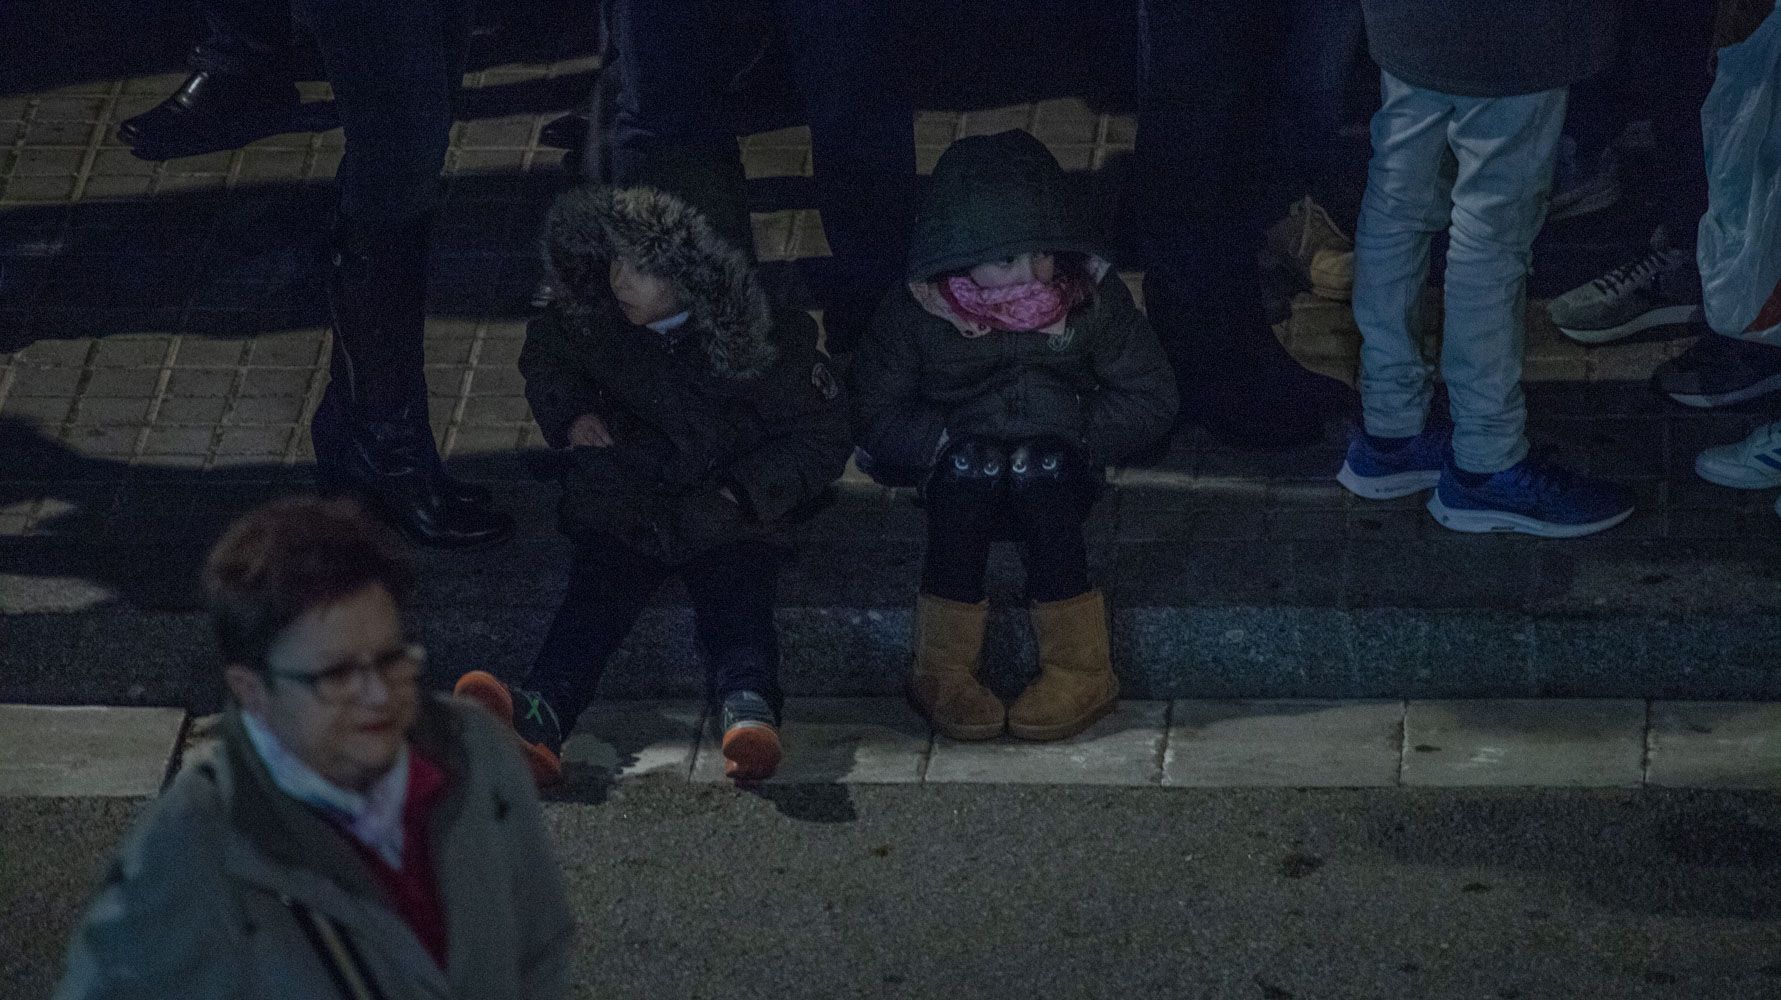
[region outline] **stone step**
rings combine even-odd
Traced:
[[[1130,697],[1311,698],[1615,697],[1713,699],[1771,698],[1781,694],[1773,650],[1781,647],[1781,532],[1766,498],[1703,488],[1678,470],[1682,416],[1572,418],[1599,425],[1583,464],[1621,473],[1643,496],[1641,513],[1619,530],[1572,542],[1454,534],[1435,526],[1416,498],[1380,505],[1353,500],[1327,479],[1340,454],[1334,445],[1268,455],[1230,453],[1184,437],[1158,466],[1118,470],[1088,525],[1094,576],[1110,597],[1117,664]],[[202,551],[228,517],[289,482],[155,480],[120,485],[104,516],[73,511],[84,532],[9,539],[0,548],[0,702],[214,705],[219,694],[195,578]],[[923,516],[907,494],[853,479],[803,528],[800,555],[782,579],[780,616],[786,688],[801,695],[852,696],[896,693],[907,669],[909,627],[923,544]],[[513,543],[480,553],[420,552],[413,630],[433,649],[434,680],[444,683],[472,666],[520,676],[548,623],[567,571],[568,548],[554,530],[554,486],[502,478],[493,482],[523,527]],[[660,592],[605,676],[604,691],[618,697],[687,697],[703,688],[685,592],[673,583]],[[993,556],[986,675],[1000,691],[1016,691],[1034,667],[1015,556],[1004,545]],[[1659,456],[1637,458],[1643,440]]]

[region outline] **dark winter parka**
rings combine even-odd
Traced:
[[[1010,441],[1053,435],[1078,444],[1095,463],[1117,462],[1152,443],[1169,430],[1177,407],[1176,383],[1153,331],[1123,282],[1087,242],[1071,233],[1060,190],[1065,177],[1052,154],[1027,132],[1016,130],[990,136],[961,139],[938,162],[913,237],[907,288],[894,288],[878,311],[850,371],[851,412],[855,438],[876,472],[929,468],[944,437],[984,436]],[[1056,329],[1027,332],[981,331],[956,315],[932,289],[935,277],[1028,252],[1063,252],[1087,263],[1095,289]]]
[[[1610,63],[1614,50],[1621,4],[1617,0],[1363,0],[1370,52],[1382,69],[1412,86],[1460,96],[1501,97],[1534,93],[1571,85],[1597,74]]]
[[[547,314],[530,325],[519,363],[535,418],[552,448],[567,448],[569,426],[582,414],[597,414],[610,430],[615,446],[571,449],[559,511],[562,530],[576,540],[609,535],[671,566],[727,543],[775,533],[842,473],[850,448],[843,402],[808,314],[771,305],[748,255],[683,198],[649,186],[618,189],[590,186],[562,195],[547,217],[544,250],[560,295]],[[629,323],[609,289],[609,264],[616,259],[663,278],[690,315],[684,325],[666,333]],[[712,215],[742,213],[740,206],[719,206]]]

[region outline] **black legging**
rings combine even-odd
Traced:
[[[1020,546],[1029,600],[1051,602],[1078,596],[1090,590],[1083,523],[1102,484],[1102,473],[1068,443],[1051,437],[1015,443],[968,437],[952,444],[941,456],[925,487],[928,539],[922,574],[922,592],[953,601],[976,603],[985,597],[984,581],[991,542],[1010,538]]]

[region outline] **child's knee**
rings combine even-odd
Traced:
[[[1100,467],[1091,463],[1080,448],[1062,438],[1044,437],[1020,443],[1009,454],[1009,498],[1015,514],[1026,520],[1078,519],[1085,516],[1098,493],[1102,479]]]

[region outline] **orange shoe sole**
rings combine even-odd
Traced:
[[[782,756],[782,747],[777,731],[771,727],[763,725],[737,725],[724,734],[720,748],[725,759],[725,775],[735,781],[760,781],[770,777],[775,773]]]
[[[511,729],[514,709],[512,698],[507,686],[487,671],[473,670],[462,676],[455,684],[453,690],[454,696],[465,699],[479,705],[492,715],[503,725]]]
[[[465,674],[454,686],[453,695],[478,705],[493,715],[500,724],[512,732],[535,782],[540,788],[562,781],[562,766],[560,758],[546,747],[524,741],[513,728],[514,707],[510,691],[504,683],[488,672],[477,670]]]

